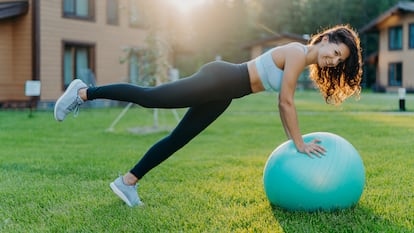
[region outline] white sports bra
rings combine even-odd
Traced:
[[[266,91],[272,91],[276,92],[280,90],[280,88],[283,76],[283,70],[278,67],[277,66],[274,61],[272,57],[272,52],[278,47],[274,47],[276,48],[273,48],[256,58],[255,63],[259,76]],[[307,45],[303,45],[305,55],[308,51]]]

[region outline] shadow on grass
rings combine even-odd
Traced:
[[[298,211],[288,211],[272,205],[272,211],[275,218],[286,233],[295,232],[293,233],[306,232],[403,232],[410,232],[410,230],[402,226],[389,221],[376,214],[371,210],[359,205],[353,208],[329,212],[324,212],[320,211],[311,213]]]

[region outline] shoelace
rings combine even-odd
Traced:
[[[121,177],[123,184],[126,185],[123,181],[123,176],[121,172],[118,172],[118,176]],[[133,187],[135,190],[139,187],[139,185],[137,182]]]
[[[137,193],[136,198],[137,199],[132,200],[134,206],[135,205],[143,206],[144,204],[141,200],[138,194],[139,193]],[[136,192],[137,192],[137,189],[139,186],[139,184],[137,183],[133,186],[129,186],[129,188],[130,188]],[[122,183],[125,185],[126,185],[123,181],[123,176],[120,172],[118,173],[120,178],[122,179]]]
[[[76,98],[74,102],[70,105],[69,105],[67,109],[69,112],[72,111],[74,112],[74,116],[77,117],[79,113],[79,107],[84,101],[78,96],[76,96]]]

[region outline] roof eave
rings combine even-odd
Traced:
[[[26,14],[28,11],[29,5],[27,0],[23,1],[7,2],[0,2],[0,20],[15,17]]]
[[[414,12],[413,4],[413,6],[407,6],[407,4],[411,4],[413,3],[408,3],[400,2],[393,7],[376,18],[360,29],[359,32],[362,33],[377,32],[378,30],[377,26],[382,22],[392,15],[397,14],[401,12]]]

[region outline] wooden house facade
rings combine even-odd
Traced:
[[[140,8],[138,0],[58,0],[54,1],[32,0],[0,0],[0,104],[3,108],[14,107],[32,102],[48,107],[52,105],[74,78],[79,78],[99,84],[127,81],[133,78],[136,73],[129,63],[120,63],[121,59],[128,55],[124,52],[129,48],[145,48],[148,30],[145,26],[143,14],[144,9]],[[40,85],[40,96],[27,96],[27,81],[38,81]]]
[[[396,92],[400,88],[404,88],[409,92],[414,92],[414,6],[414,2],[400,2],[367,24],[367,25],[360,29],[360,33],[378,33],[379,39],[378,52],[365,61],[375,63],[376,69],[376,85],[377,89],[389,92]]]

